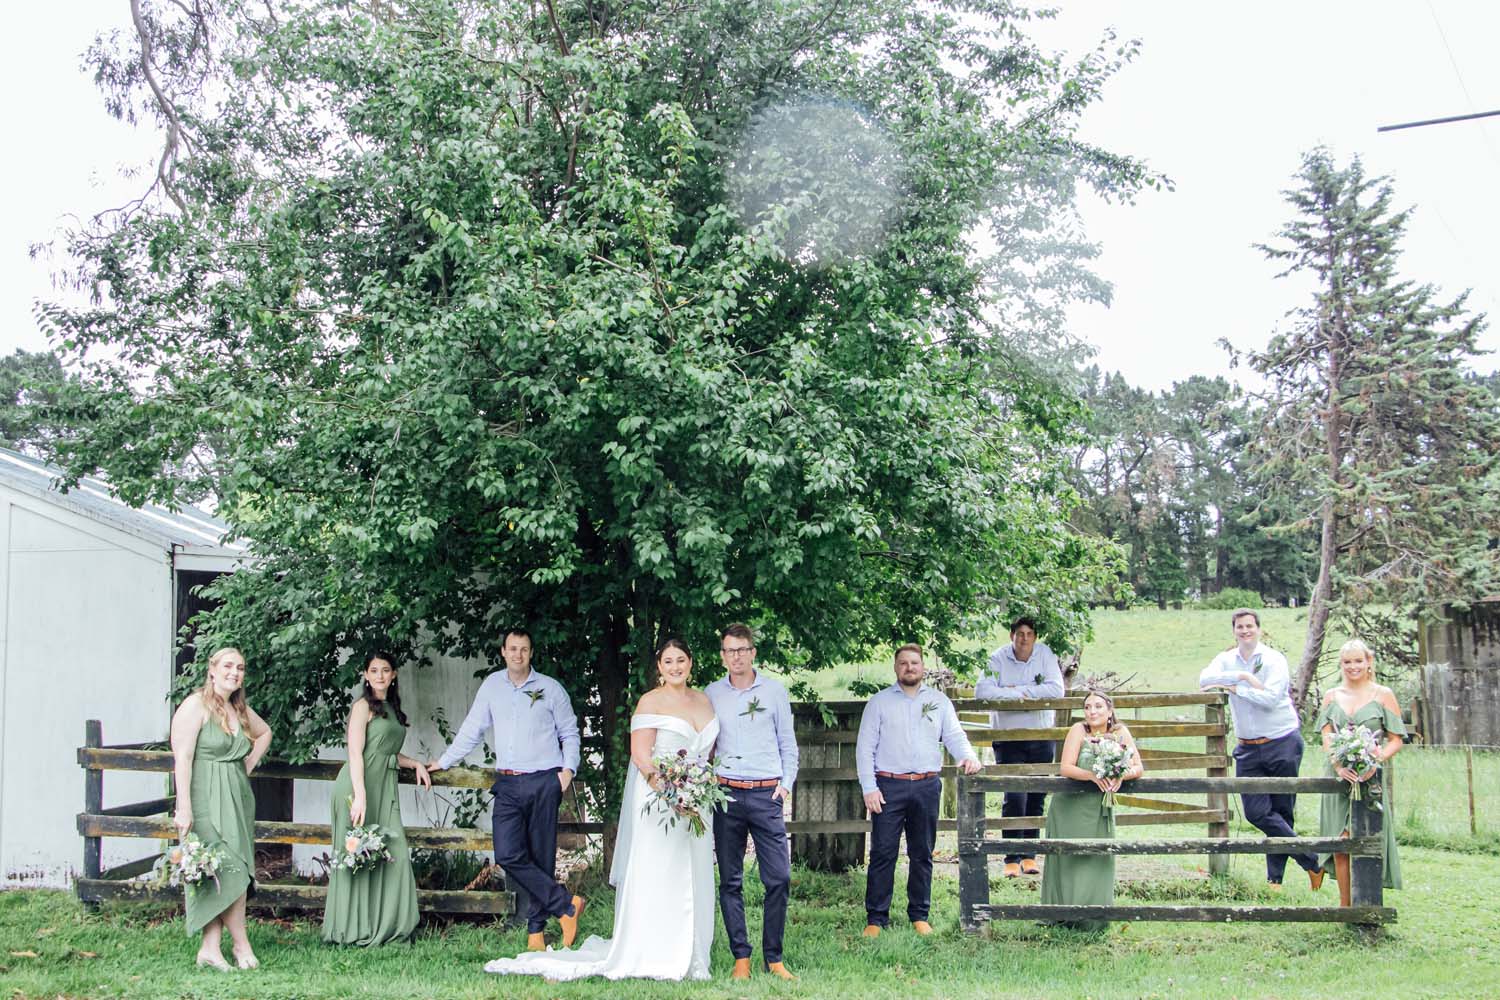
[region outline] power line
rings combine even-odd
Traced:
[[[1378,133],[1438,124],[1500,116],[1500,110],[1491,111],[1444,117],[1377,127]]]

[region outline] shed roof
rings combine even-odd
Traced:
[[[0,448],[0,484],[82,515],[157,545],[192,564],[184,568],[227,569],[246,558],[246,547],[228,537],[232,529],[219,518],[193,507],[172,510],[154,505],[132,507],[114,495],[103,480],[84,477],[76,487],[64,492],[58,486],[64,470],[10,449]]]

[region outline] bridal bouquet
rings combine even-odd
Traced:
[[[387,846],[379,824],[372,824],[353,827],[345,834],[341,851],[335,850],[332,860],[332,866],[354,874],[374,868],[382,863],[392,861],[393,857]]]
[[[702,836],[706,833],[705,814],[731,800],[717,780],[715,771],[716,761],[702,761],[691,758],[684,748],[674,754],[654,756],[653,762],[661,779],[660,789],[655,789],[642,811],[647,813],[657,804],[663,807],[662,824],[673,827],[679,818],[685,818],[694,836]]]
[[[195,889],[206,880],[212,880],[216,888],[219,886],[218,873],[227,859],[223,847],[211,847],[202,842],[195,834],[189,833],[181,842],[166,853],[163,859],[159,884],[182,885],[189,890]]]
[[[1345,768],[1361,775],[1380,763],[1379,749],[1374,735],[1366,726],[1350,724],[1332,735],[1329,751],[1335,769]],[[1362,798],[1363,782],[1351,782],[1350,801]]]
[[[1091,770],[1096,777],[1106,780],[1121,778],[1129,769],[1132,752],[1119,741],[1105,737],[1096,737],[1090,739],[1095,755]],[[1105,793],[1105,805],[1112,809],[1116,801],[1114,793]]]

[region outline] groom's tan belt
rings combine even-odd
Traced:
[[[761,780],[744,780],[719,777],[716,779],[720,785],[742,790],[776,787],[780,784],[780,778]]]
[[[1242,744],[1251,745],[1263,745],[1273,741],[1273,738],[1239,738],[1238,742]]]
[[[892,779],[912,781],[925,780],[929,778],[938,777],[940,772],[936,771],[930,772],[900,773],[896,773],[884,771],[876,771],[877,777]]]

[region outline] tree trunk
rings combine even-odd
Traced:
[[[1319,576],[1310,598],[1308,613],[1308,631],[1300,663],[1292,687],[1293,701],[1305,715],[1305,700],[1315,678],[1317,666],[1320,659],[1326,634],[1331,594],[1331,580],[1335,551],[1335,511],[1332,497],[1325,497],[1322,509]]]

